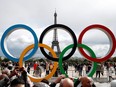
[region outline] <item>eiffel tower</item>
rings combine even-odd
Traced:
[[[54,50],[55,46],[57,48],[57,52],[56,50],[55,52],[57,56],[58,57],[59,57],[61,52],[58,40],[57,28],[55,28],[53,34],[53,39],[51,48]],[[57,14],[55,10],[54,17],[54,24],[57,24]],[[50,52],[49,54],[51,56],[52,56]]]

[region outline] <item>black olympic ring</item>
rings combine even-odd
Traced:
[[[76,36],[72,30],[68,27],[62,24],[56,24],[52,25],[46,28],[42,33],[40,37],[39,43],[42,43],[43,41],[43,39],[47,32],[51,30],[51,29],[60,28],[66,30],[71,36],[72,37],[74,46],[73,47],[70,53],[64,57],[63,56],[63,61],[69,59],[75,52],[77,44],[77,40]],[[54,58],[46,53],[43,47],[40,47],[40,49],[44,56],[53,61],[57,61],[58,63],[59,59],[60,58]]]

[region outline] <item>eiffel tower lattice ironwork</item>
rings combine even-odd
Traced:
[[[53,51],[56,46],[57,51],[55,51],[55,52],[57,56],[58,57],[59,57],[61,52],[58,39],[57,28],[55,28],[53,34],[53,39],[51,49],[52,47]],[[57,13],[55,11],[54,16],[54,24],[57,24]],[[51,56],[52,56],[50,52],[49,54]]]

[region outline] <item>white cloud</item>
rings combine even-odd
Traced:
[[[91,46],[91,48],[95,53],[97,57],[102,57],[106,55],[107,55],[107,54],[109,50],[109,45],[107,44],[103,45],[101,44],[97,44],[99,45],[95,45]]]

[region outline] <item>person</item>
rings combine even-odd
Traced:
[[[53,68],[53,64],[51,62],[49,66],[50,72],[51,72]]]
[[[76,62],[74,65],[75,69],[75,74],[78,70],[77,68],[78,64]]]
[[[1,76],[0,74],[0,87],[8,87],[9,83],[10,83],[10,79],[9,78],[6,74],[2,74]]]
[[[60,75],[55,81],[50,84],[50,87],[56,87],[57,84],[60,83],[61,80],[65,78],[65,76],[64,75]]]
[[[105,65],[101,64],[101,71],[100,71],[103,77],[104,73],[104,66]]]
[[[83,64],[78,64],[77,69],[79,73],[79,76],[82,76],[82,72]]]
[[[35,74],[36,69],[38,65],[36,61],[33,66],[34,70],[33,75]]]
[[[6,70],[5,68],[2,72],[2,74],[6,74],[8,77],[10,74],[10,70],[6,68]]]
[[[23,79],[19,78],[14,79],[12,82],[11,80],[11,84],[10,87],[25,87],[25,83]]]
[[[68,75],[68,64],[66,63],[65,62],[63,66],[65,71]]]
[[[82,76],[86,76],[87,74],[86,75],[87,67],[84,63],[82,70]]]
[[[116,63],[114,63],[114,64],[115,76],[116,74]]]
[[[8,64],[8,69],[11,70],[12,70],[13,67],[12,62],[13,61],[9,61]]]
[[[1,62],[1,72],[4,68],[5,62]]]
[[[113,68],[111,64],[109,64],[108,75],[109,81],[110,83],[113,78],[112,76],[113,70]]]
[[[28,79],[27,73],[24,69],[21,74],[20,78],[24,80],[25,84],[25,87],[30,87],[31,84]]]
[[[29,63],[28,62],[27,68],[27,72],[30,73],[31,64]]]
[[[38,77],[38,76],[41,77],[42,70],[41,66],[38,65],[35,72],[35,76]]]
[[[101,72],[101,64],[99,64],[97,65],[97,69],[96,69],[96,78],[97,78],[97,76],[98,76],[98,78],[100,78],[100,72]],[[98,76],[99,75],[99,76]]]
[[[96,85],[95,85],[93,80],[92,79],[92,78],[85,76],[84,76],[80,78],[74,83],[74,87],[96,87]]]
[[[59,87],[74,87],[74,85],[73,81],[69,78],[64,78],[66,79],[61,80],[60,85]]]
[[[86,70],[87,70],[86,73],[90,73],[89,72],[91,69],[92,64],[90,63],[88,63]]]
[[[50,63],[46,62],[46,75],[50,74],[49,73],[49,64]]]

